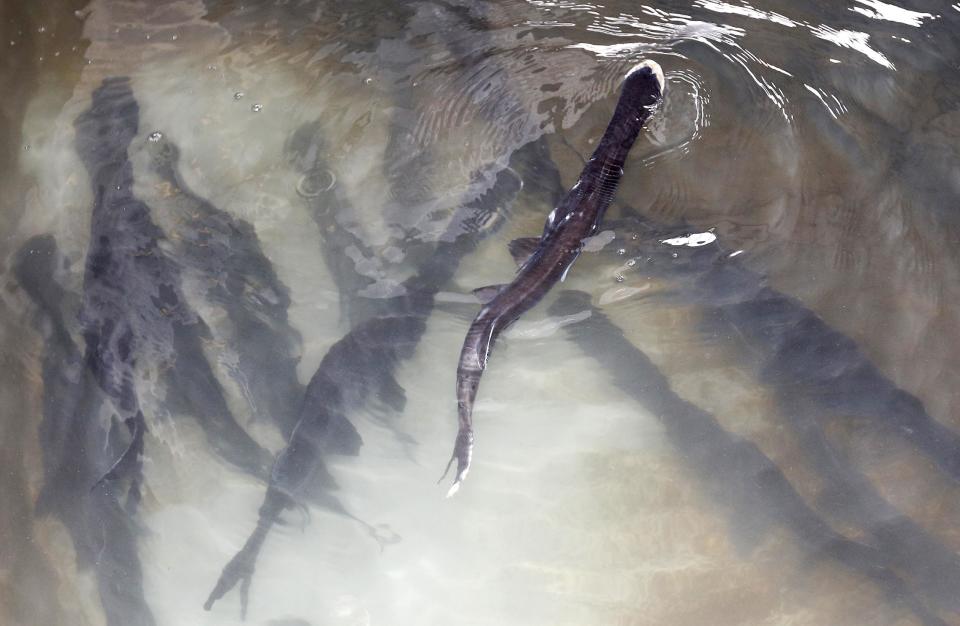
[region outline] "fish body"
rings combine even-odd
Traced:
[[[263,250],[253,225],[217,207],[191,190],[179,172],[180,152],[174,142],[164,139],[147,143],[151,168],[166,192],[163,199],[157,199],[157,206],[171,216],[174,225],[167,230],[179,264],[200,286],[207,303],[223,310],[229,323],[226,340],[236,355],[235,364],[228,369],[251,408],[253,418],[273,421],[287,438],[295,423],[303,390],[296,373],[301,337],[288,320],[289,290],[281,281]]]
[[[15,278],[36,307],[35,324],[43,339],[42,375],[43,385],[43,415],[39,430],[44,476],[35,509],[38,516],[51,516],[61,521],[71,538],[79,570],[91,570],[96,578],[106,625],[111,626],[152,626],[155,622],[144,595],[141,565],[137,551],[136,498],[124,500],[112,481],[98,481],[105,469],[122,456],[127,445],[118,422],[108,426],[99,419],[107,399],[86,363],[82,349],[74,341],[68,325],[73,307],[80,297],[68,291],[56,279],[56,268],[61,260],[54,238],[48,234],[29,239],[15,256],[14,269]]]
[[[745,368],[772,391],[780,412],[825,485],[818,503],[824,514],[843,524],[857,527],[870,538],[888,564],[941,609],[960,613],[956,590],[960,584],[960,558],[946,544],[896,507],[857,465],[832,442],[828,433],[829,419],[861,418],[872,421],[880,429],[911,442],[918,452],[928,457],[944,475],[959,481],[960,438],[956,432],[932,418],[919,399],[897,386],[870,361],[854,340],[835,329],[802,302],[771,287],[764,276],[746,267],[739,252],[723,248],[719,239],[703,245],[690,245],[689,227],[660,225],[641,218],[617,227],[625,246],[627,262],[619,271],[628,276],[631,267],[666,284],[663,301],[695,306],[701,310],[704,336],[729,343],[733,349],[740,348]],[[669,243],[683,237],[685,245]]]
[[[565,291],[551,308],[551,313],[565,315],[586,310],[590,315],[583,321],[567,327],[567,331],[584,352],[596,359],[620,387],[663,424],[666,437],[701,488],[728,517],[733,532],[753,531],[753,535],[772,524],[782,527],[795,537],[810,556],[833,559],[844,567],[872,581],[894,605],[905,604],[926,626],[946,623],[920,599],[928,590],[928,581],[911,579],[917,590],[895,572],[903,568],[904,555],[890,554],[884,544],[870,545],[850,538],[838,532],[808,504],[778,466],[757,445],[726,430],[713,415],[675,394],[667,378],[642,350],[630,343],[619,328],[597,309],[591,306],[588,293]],[[950,571],[937,568],[942,576]]]
[[[285,511],[310,500],[360,523],[381,545],[397,541],[396,535],[374,527],[351,514],[331,492],[336,486],[324,463],[325,455],[338,451],[331,448],[331,442],[353,440],[357,452],[362,442],[354,429],[344,433],[344,427],[353,428],[347,417],[348,413],[373,399],[399,412],[405,404],[405,393],[393,376],[397,365],[411,356],[426,330],[426,322],[434,307],[437,293],[452,277],[460,260],[476,246],[492,216],[506,210],[520,190],[521,180],[511,171],[505,168],[487,193],[457,210],[464,215],[456,220],[449,237],[442,237],[413,276],[404,281],[400,294],[392,298],[376,300],[368,308],[367,315],[329,349],[306,387],[297,422],[285,447],[274,464],[256,527],[244,545],[226,566],[204,605],[207,610],[235,586],[240,585],[241,614],[246,612],[249,588],[259,553],[270,530]],[[342,284],[351,284],[348,276]]]
[[[522,240],[513,247],[514,257],[523,261],[515,279],[509,285],[478,290],[480,298],[490,298],[471,324],[461,350],[456,383],[459,428],[453,453],[447,471],[455,460],[457,464],[456,475],[448,495],[455,493],[468,472],[472,456],[473,441],[472,412],[480,380],[498,335],[527,311],[534,307],[555,284],[561,281],[582,251],[583,241],[595,233],[615,193],[627,156],[643,125],[662,96],[664,81],[662,71],[656,63],[647,60],[627,74],[615,112],[600,142],[574,186],[549,215],[540,240]],[[530,256],[520,259],[528,250]]]
[[[135,182],[128,149],[139,128],[139,107],[127,77],[110,77],[94,92],[90,108],[75,120],[76,148],[89,173],[94,195],[80,318],[86,349],[85,362],[130,433],[130,447],[103,476],[109,480],[129,473],[136,488],[146,423],[137,394],[135,378],[146,367],[160,366],[167,384],[168,398],[179,402],[201,425],[213,449],[226,461],[264,478],[270,465],[270,454],[250,437],[233,418],[222,389],[205,357],[202,344],[209,331],[201,318],[196,315],[182,293],[180,268],[162,251],[160,243],[166,236],[152,219],[151,208],[133,193]]]

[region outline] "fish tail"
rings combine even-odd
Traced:
[[[270,529],[277,521],[282,511],[291,506],[292,502],[288,496],[273,488],[269,488],[264,502],[260,509],[257,526],[242,548],[227,564],[223,569],[214,588],[203,605],[204,610],[210,611],[214,603],[223,597],[240,582],[241,619],[245,619],[247,611],[250,587],[259,553]]]
[[[474,441],[474,436],[472,428],[461,426],[457,436],[453,452],[444,472],[438,482],[442,482],[446,477],[455,460],[458,464],[454,481],[446,495],[447,498],[451,497],[457,493],[470,468],[472,457],[472,452]]]

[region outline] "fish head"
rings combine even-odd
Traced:
[[[91,107],[79,115],[74,124],[76,135],[76,148],[87,169],[92,172],[97,172],[101,167],[122,164],[127,160],[127,150],[138,131],[139,107],[132,90],[129,79],[125,77],[112,77],[107,79],[92,93]]]
[[[625,76],[622,97],[638,106],[653,107],[661,100],[665,87],[665,80],[663,71],[659,64],[651,60],[645,60],[632,68]]]
[[[146,143],[146,149],[149,156],[150,167],[163,178],[170,179],[174,178],[174,174],[180,159],[180,150],[176,144],[164,138],[156,140],[152,140]]]

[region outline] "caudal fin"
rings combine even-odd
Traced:
[[[455,459],[457,463],[457,469],[454,481],[447,493],[446,497],[451,497],[457,493],[470,468],[474,438],[472,429],[468,428],[461,428],[458,433],[453,453],[443,474],[437,482],[442,482],[447,475]]]

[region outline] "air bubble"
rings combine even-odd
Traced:
[[[241,91],[236,91],[233,96],[234,100],[239,100],[243,98],[245,94]]]
[[[367,85],[369,85],[373,83],[373,79],[370,77],[366,77],[368,78],[364,79],[364,83]]]
[[[251,110],[256,113],[261,111],[263,107],[261,104],[257,103],[258,104],[254,104],[251,106]]]
[[[631,259],[627,261],[626,265],[629,267],[633,267],[635,266],[637,262],[636,259]]]
[[[678,258],[678,256],[679,256],[677,252],[674,252],[671,254],[672,258]]]
[[[333,188],[336,182],[336,177],[330,170],[320,170],[308,173],[303,176],[298,183],[296,189],[298,194],[309,199]]]
[[[619,273],[615,274],[614,278],[616,282],[624,282],[625,279],[623,275]]]
[[[158,142],[163,136],[161,132],[159,131],[155,131],[151,133],[150,133],[147,139],[151,142]]]
[[[622,256],[626,254],[626,250],[627,249],[621,248],[617,250],[617,255]]]

